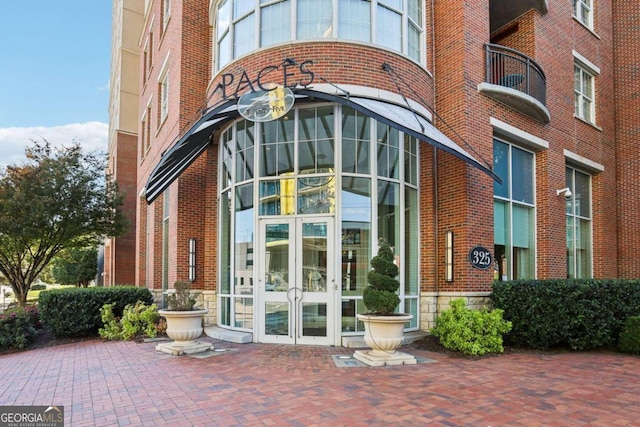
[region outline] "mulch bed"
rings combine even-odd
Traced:
[[[444,354],[450,357],[462,358],[472,360],[477,360],[489,357],[499,357],[506,354],[523,353],[543,355],[554,355],[577,352],[583,352],[564,347],[553,348],[545,350],[504,345],[504,353],[491,353],[481,356],[470,356],[457,352],[449,350],[442,345],[436,337],[428,335],[426,337],[413,343],[412,346],[417,349]],[[585,350],[591,352],[599,352],[623,354],[618,352],[614,346]]]
[[[99,337],[95,336],[82,337],[64,338],[55,337],[55,336],[45,329],[38,330],[33,340],[23,349],[10,349],[0,350],[0,355],[10,354],[42,348],[78,342],[99,339]]]

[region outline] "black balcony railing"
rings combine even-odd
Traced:
[[[493,44],[486,44],[486,79],[487,83],[493,84],[517,90],[527,94],[546,106],[546,79],[541,67],[532,59],[525,55],[513,49],[499,45]]]

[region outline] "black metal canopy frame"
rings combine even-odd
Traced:
[[[297,102],[312,102],[316,100],[335,102],[352,108],[376,120],[399,130],[459,158],[468,164],[477,168],[499,182],[500,178],[489,168],[483,164],[441,132],[427,120],[406,107],[389,103],[379,99],[372,99],[356,96],[347,96],[332,94],[304,88],[293,89]],[[206,150],[211,143],[212,134],[227,122],[238,117],[237,99],[226,101],[203,115],[172,147],[163,154],[159,162],[151,173],[145,187],[144,194],[148,204],[152,203],[166,188]]]

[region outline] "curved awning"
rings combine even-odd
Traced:
[[[441,132],[426,119],[407,107],[389,103],[379,99],[373,99],[357,96],[346,96],[327,93],[309,89],[295,89],[296,102],[309,102],[320,100],[339,103],[350,107],[366,115],[426,142],[455,156],[486,173],[500,183],[500,178],[488,167],[483,164]],[[162,155],[161,159],[149,176],[144,192],[147,203],[151,203],[190,165],[206,150],[210,143],[211,135],[228,121],[238,117],[237,100],[233,99],[225,102],[205,114],[168,150]]]
[[[469,164],[481,170],[500,183],[500,178],[487,166],[477,160],[469,153],[441,132],[432,124],[421,115],[407,107],[389,103],[379,99],[373,99],[356,96],[342,96],[304,89],[300,89],[295,92],[306,95],[310,98],[316,98],[339,103],[350,107],[368,116],[428,143],[459,158]]]
[[[151,172],[144,191],[147,203],[151,203],[189,166],[207,149],[212,133],[227,121],[239,116],[237,108],[237,100],[228,101],[205,114],[168,150],[162,156],[160,161]]]

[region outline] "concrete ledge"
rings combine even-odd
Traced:
[[[365,344],[363,335],[359,335],[357,336],[346,336],[342,337],[342,346],[346,348],[358,348],[369,347]],[[406,332],[403,337],[403,341],[402,345],[407,345],[422,339],[429,334],[425,331],[419,330],[417,331]]]
[[[354,354],[354,358],[370,366],[388,366],[407,365],[418,364],[415,356],[403,352],[395,351],[392,353],[386,353],[379,351],[376,354],[376,351],[364,350],[357,350]]]
[[[209,343],[194,341],[183,343],[178,343],[174,341],[167,343],[161,343],[156,346],[155,350],[176,356],[187,355],[195,354],[208,351],[213,349],[213,345]]]
[[[205,326],[204,331],[206,335],[212,338],[224,341],[236,343],[241,344],[249,343],[253,342],[253,334],[248,332],[236,331],[221,328],[216,325],[211,325],[209,326]]]

